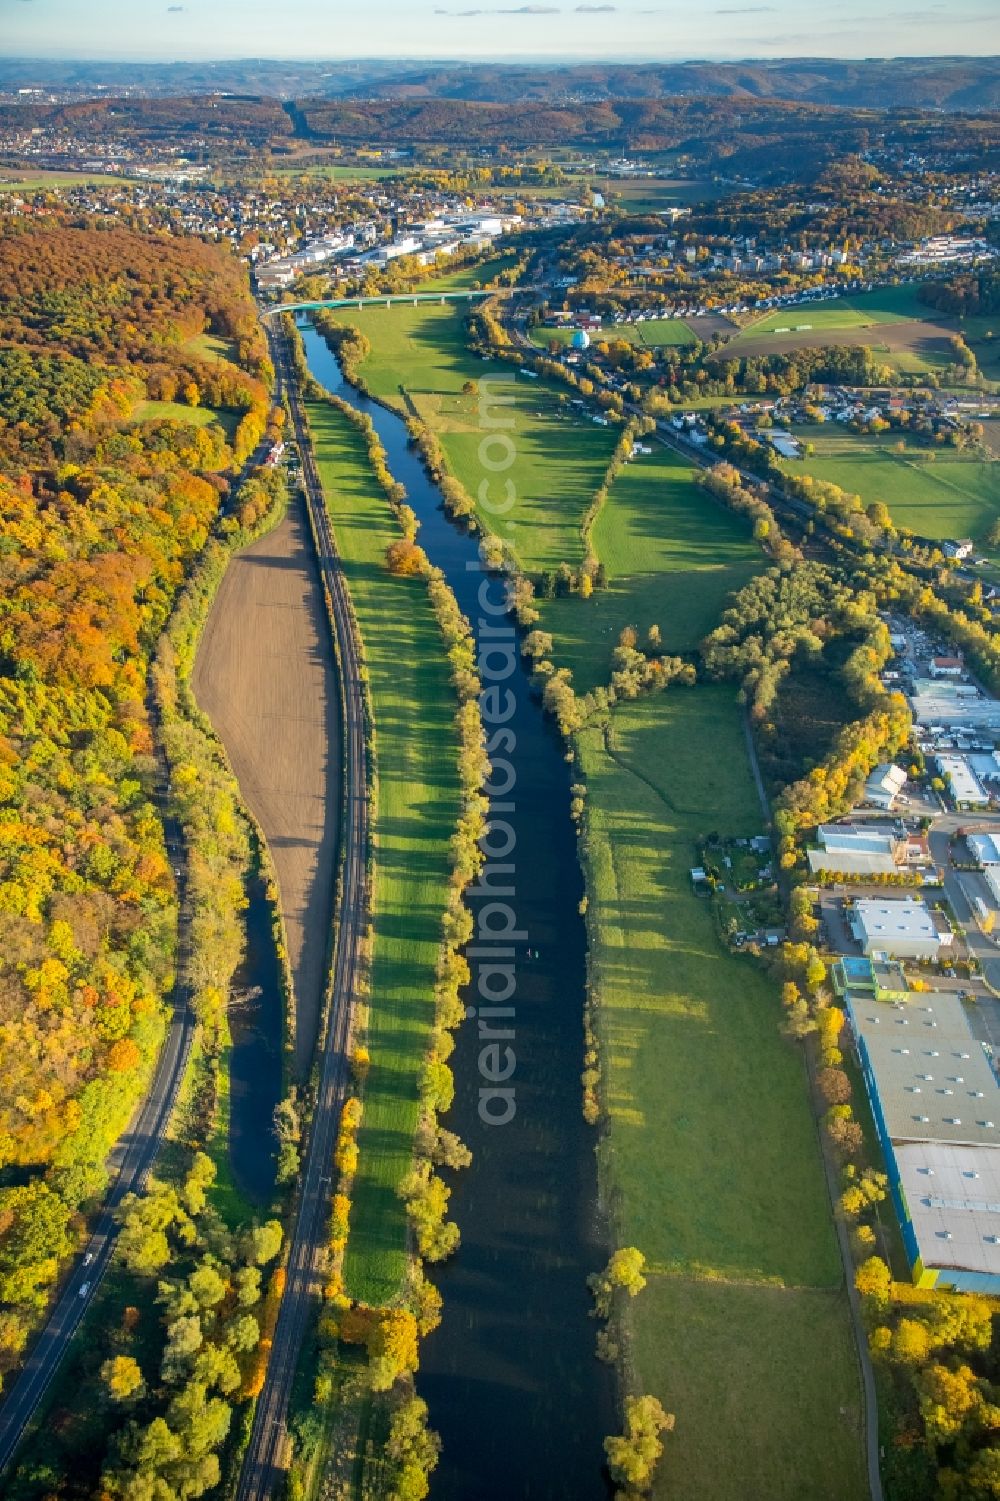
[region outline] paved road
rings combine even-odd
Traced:
[[[320,1298],[322,1282],[318,1261],[327,1240],[333,1154],[348,1077],[347,1049],[362,939],[368,920],[366,865],[368,842],[367,761],[364,703],[350,602],[327,515],[315,460],[305,426],[285,338],[280,332],[273,337],[276,372],[289,399],[322,581],[332,601],[344,710],[346,793],[343,826],[343,874],[331,1007],[322,1048],[320,1082],[313,1115],[300,1199],[287,1267],[287,1278],[263,1390],[257,1402],[252,1430],[236,1493],[237,1501],[261,1501],[273,1493],[284,1473],[287,1410],[304,1335]]]
[[[946,814],[936,820],[929,834],[929,841],[933,863],[944,871],[944,890],[952,909],[965,931],[968,950],[977,960],[988,989],[1000,995],[1000,949],[994,939],[983,933],[974,914],[970,898],[968,876],[951,868],[949,858],[950,843],[958,828],[987,826],[988,822],[971,814]]]
[[[168,1126],[187,1065],[195,1027],[190,990],[186,982],[189,957],[190,916],[183,835],[179,822],[168,811],[169,770],[161,744],[156,740],[157,788],[154,799],[162,820],[168,852],[177,874],[179,905],[176,977],[169,1028],[147,1096],[138,1114],[108,1160],[110,1169],[117,1174],[90,1238],[67,1277],[47,1321],[15,1382],[9,1387],[0,1410],[0,1473],[10,1464],[26,1428],[54,1378],[69,1343],[96,1294],[111,1259],[118,1230],[115,1214],[125,1197],[144,1188]],[[234,491],[266,455],[268,445],[265,441],[244,465],[234,485]],[[150,700],[150,717],[155,720],[155,707]]]
[[[177,971],[169,1029],[146,1100],[112,1156],[110,1165],[119,1171],[92,1234],[64,1284],[55,1305],[26,1362],[0,1409],[0,1472],[10,1463],[26,1428],[54,1378],[69,1342],[84,1317],[110,1262],[118,1230],[115,1213],[125,1196],[143,1189],[157,1155],[175,1103],[188,1060],[195,1024],[187,980],[189,916],[181,827],[165,808],[167,766],[161,750],[157,754],[160,790],[156,799],[164,826],[167,848],[178,872],[180,907]]]

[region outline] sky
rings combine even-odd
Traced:
[[[159,60],[249,57],[300,58],[591,58],[645,60],[798,56],[861,57],[1000,53],[1000,7],[995,0],[840,0],[759,0],[558,0],[527,4],[517,0],[315,0],[0,0],[0,53],[21,56]]]

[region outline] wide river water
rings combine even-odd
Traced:
[[[449,1262],[431,1270],[445,1300],[442,1326],[423,1343],[417,1385],[444,1446],[430,1491],[434,1501],[603,1501],[609,1493],[603,1468],[602,1437],[618,1429],[612,1372],[597,1360],[586,1277],[608,1259],[607,1230],[598,1211],[594,1132],[581,1117],[582,1021],[585,987],[585,927],[579,909],[583,890],[569,810],[571,775],[558,734],[541,710],[519,658],[504,686],[513,694],[511,761],[516,779],[500,811],[514,834],[512,906],[525,936],[513,945],[516,980],[512,1020],[492,1025],[513,1027],[516,1069],[510,1081],[517,1112],[506,1125],[487,1125],[481,1117],[480,1018],[470,1017],[460,1029],[453,1058],[457,1099],[445,1122],[472,1148],[473,1166],[454,1176],[451,1212],[462,1230],[461,1248]],[[310,370],[322,384],[371,417],[396,477],[420,521],[419,543],[445,575],[476,634],[479,649],[496,617],[480,619],[478,545],[474,535],[450,521],[400,418],[350,387],[322,336],[306,321],[301,327]],[[473,981],[468,1001],[477,1003],[477,959],[470,953]],[[501,594],[498,580],[486,583],[491,602]],[[475,917],[488,897],[470,895]],[[337,496],[328,496],[336,526]]]

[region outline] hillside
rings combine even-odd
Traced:
[[[159,64],[93,62],[10,58],[0,61],[0,93],[30,87],[59,90],[83,99],[94,92],[128,88],[149,95],[182,95],[224,91],[280,98],[329,97],[455,99],[482,102],[560,102],[607,99],[648,99],[698,95],[798,100],[805,103],[881,109],[897,107],[954,110],[996,109],[1000,104],[1000,59],[993,57],[903,57],[855,59],[816,58],[752,59],[733,62],[591,63],[568,66],[400,61],[296,62],[257,59]]]

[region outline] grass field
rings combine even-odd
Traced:
[[[713,831],[739,835],[760,831],[761,821],[734,695],[729,688],[699,685],[640,700],[615,710],[609,731],[590,727],[579,736],[580,759],[588,790],[588,896],[606,1104],[611,1124],[601,1166],[617,1210],[619,1242],[641,1247],[655,1276],[632,1308],[639,1386],[657,1393],[677,1415],[677,1432],[669,1441],[656,1493],[673,1501],[752,1495],[849,1501],[862,1496],[858,1439],[859,1392],[840,1265],[800,1055],[780,1037],[777,989],[757,967],[721,948],[710,905],[692,893],[689,877],[701,836]]]
[[[897,286],[775,311],[748,323],[726,346],[728,355],[762,355],[786,353],[809,346],[862,344],[868,347],[876,359],[902,374],[925,375],[942,370],[954,360],[948,340],[957,325],[918,300],[916,286]]]
[[[309,166],[282,165],[272,169],[279,176],[302,176],[321,179],[335,183],[369,183],[380,179],[398,177],[411,170],[411,166],[375,165],[366,166],[358,165],[314,164]]]
[[[719,185],[706,180],[597,177],[591,180],[609,203],[615,203],[634,213],[656,213],[669,207],[716,201],[728,191]]]
[[[203,406],[192,407],[185,403],[152,400],[138,402],[132,413],[132,420],[139,422],[169,420],[204,428],[214,422],[224,429],[228,441],[233,438],[242,415],[239,410],[228,408],[215,408]]]
[[[768,1289],[659,1277],[651,1279],[640,1300],[649,1300],[637,1322],[636,1352],[644,1380],[678,1418],[676,1431],[668,1437],[653,1493],[655,1501],[740,1501],[759,1497],[774,1501],[867,1501],[869,1494],[863,1463],[862,1424],[856,1358],[843,1294],[829,1291]]]
[[[488,497],[506,501],[508,480],[514,488],[514,503],[501,518],[480,507],[482,521],[512,543],[524,569],[533,572],[565,562],[577,566],[584,556],[579,527],[591,498],[603,478],[617,439],[615,428],[599,428],[572,413],[563,393],[543,382],[518,378],[510,367],[499,362],[484,363],[469,352],[465,340],[464,313],[452,307],[432,305],[340,310],[340,321],[360,327],[373,346],[362,372],[373,393],[403,413],[413,410],[438,434],[450,466],[475,499],[484,481],[489,481]],[[489,380],[494,426],[484,425],[479,393],[463,394],[464,383]],[[482,441],[492,433],[494,445],[485,456],[496,465],[513,453],[513,463],[501,472],[491,472],[483,462]],[[496,420],[514,425],[497,427]]]
[[[623,179],[589,171],[567,173],[563,183],[543,185],[519,184],[513,189],[517,198],[528,200],[542,199],[579,201],[581,192],[587,189],[599,191],[608,204],[638,214],[654,214],[671,207],[716,200],[735,190],[707,180],[638,178]]]
[[[429,277],[413,289],[418,292],[460,290],[483,286],[502,273],[514,268],[518,262],[518,255],[513,251],[494,256],[483,262]]]
[[[964,335],[966,342],[973,351],[982,372],[990,381],[1000,380],[1000,314],[960,317],[956,319],[957,328]]]
[[[440,635],[422,580],[391,576],[384,567],[385,548],[398,534],[397,524],[371,476],[362,440],[345,418],[324,403],[310,403],[309,414],[320,472],[365,646],[375,722],[378,769],[377,866],[375,893],[375,947],[369,1039],[372,1062],[367,1084],[345,1274],[347,1290],[354,1297],[377,1305],[396,1294],[406,1266],[406,1220],[395,1188],[410,1166],[418,1109],[417,1081],[434,1015],[433,992],[446,885],[450,869],[449,844],[459,812],[454,701]]]
[[[146,400],[138,403],[132,413],[133,420],[142,422],[172,420],[200,427],[207,426],[215,421],[221,421],[220,415],[214,408],[198,406],[193,407],[185,403],[154,400]]]
[[[204,333],[187,340],[184,347],[192,353],[204,359],[218,359],[237,364],[237,349],[233,340],[211,333]]]
[[[864,503],[885,502],[895,523],[929,538],[939,539],[969,536],[981,540],[1000,512],[1000,463],[960,451],[928,449],[910,442],[898,453],[899,434],[871,436],[843,430],[839,425],[796,429],[796,435],[815,444],[815,454],[798,460],[784,461],[782,466],[788,473],[809,474],[861,496]]]
[[[773,332],[778,329],[790,330],[807,323],[816,331],[841,330],[896,323],[935,317],[933,310],[918,300],[916,286],[904,286],[878,288],[871,291],[773,311],[747,325],[749,331],[758,334]]]
[[[571,668],[578,692],[609,680],[612,654],[623,626],[633,625],[643,637],[651,624],[660,625],[664,647],[670,651],[690,651],[717,624],[728,594],[743,586],[763,562],[746,523],[732,516],[696,485],[694,471],[676,453],[654,444],[654,452],[632,461],[617,479],[592,531],[593,546],[608,572],[609,587],[586,600],[571,596],[541,603],[542,625],[555,636],[557,661]]]
[[[97,173],[36,170],[27,169],[21,174],[16,169],[0,168],[0,192],[30,192],[67,187],[120,184],[128,179],[118,175]]]
[[[683,319],[651,319],[641,324],[609,324],[600,331],[591,334],[592,343],[615,340],[637,346],[660,347],[669,345],[682,346],[695,343],[696,335]],[[571,328],[549,328],[539,327],[531,331],[531,340],[542,350],[547,350],[552,342],[564,346],[571,342],[575,330]]]

